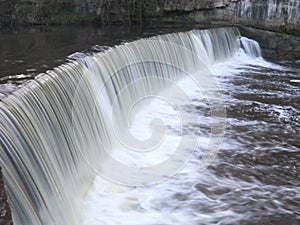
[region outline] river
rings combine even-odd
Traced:
[[[216,158],[204,172],[200,167],[202,154],[209,139],[209,125],[210,105],[205,101],[205,96],[193,89],[188,81],[181,81],[182,89],[190,91],[192,104],[182,104],[183,111],[190,113],[193,107],[202,122],[194,124],[190,122],[183,130],[183,135],[195,135],[201,137],[191,159],[179,172],[165,181],[143,187],[126,187],[112,183],[98,176],[83,203],[80,224],[122,224],[126,225],[141,224],[223,224],[300,224],[300,142],[299,138],[300,116],[300,60],[269,62],[261,57],[252,57],[239,50],[238,55],[231,60],[216,63],[209,69],[217,82],[226,105],[226,124],[225,135]],[[1,99],[23,84],[27,80],[45,71],[70,60],[97,52],[101,52],[111,46],[146,37],[177,31],[189,30],[193,27],[185,26],[145,27],[137,26],[115,26],[103,28],[70,26],[48,28],[42,27],[26,28],[0,31],[0,74],[2,81],[0,87]],[[176,117],[158,101],[159,107],[145,107],[144,114],[163,114],[171,124],[169,126],[171,132],[177,133]],[[146,119],[142,118],[135,120],[137,134]],[[174,139],[171,139],[168,146],[172,146]],[[158,112],[150,111],[157,108]]]

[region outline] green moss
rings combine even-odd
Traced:
[[[293,51],[295,52],[299,52],[300,54],[300,46],[298,46],[294,48]]]
[[[143,16],[146,17],[154,17],[158,16],[158,14],[155,8],[153,7],[148,6],[144,6],[143,9]]]
[[[16,3],[16,1],[14,0],[7,0],[5,1],[1,1],[0,4],[0,25],[1,23],[5,24],[9,24],[13,23],[15,18],[14,13],[14,7]]]
[[[68,24],[85,23],[91,23],[93,22],[98,18],[94,15],[87,15],[72,13],[68,14],[62,14],[54,16],[51,19],[51,23],[58,24]]]

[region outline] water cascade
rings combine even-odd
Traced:
[[[256,41],[245,37],[241,37],[241,45],[246,54],[254,58],[258,57],[262,57],[262,55],[261,50],[259,45]]]
[[[126,120],[133,104],[142,97],[160,92],[188,74],[196,74],[200,71],[208,72],[207,68],[215,63],[227,60],[237,55],[240,49],[240,36],[237,28],[222,28],[209,30],[195,30],[188,32],[163,35],[140,40],[111,48],[104,52],[82,58],[60,66],[37,77],[4,99],[0,104],[0,133],[1,145],[0,160],[13,217],[14,224],[43,225],[74,225],[79,224],[78,216],[80,213],[82,200],[91,186],[102,161],[106,160],[108,151],[112,150],[119,140],[114,135],[125,137],[124,141],[131,138],[127,133],[128,126]],[[248,42],[246,49],[251,49]]]

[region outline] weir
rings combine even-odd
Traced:
[[[13,217],[14,224],[54,225],[80,225],[78,217],[80,213],[82,200],[90,187],[102,162],[106,160],[108,152],[112,150],[122,138],[126,141],[131,138],[128,131],[127,117],[134,103],[145,96],[152,95],[172,86],[172,82],[176,82],[189,74],[201,76],[201,71],[209,74],[209,67],[216,63],[231,59],[237,55],[240,50],[240,36],[237,28],[222,28],[207,30],[195,30],[187,32],[163,35],[139,40],[112,48],[104,52],[82,58],[60,66],[40,75],[6,98],[0,104],[0,133],[1,145],[0,160]],[[252,45],[251,41],[244,39],[243,43],[249,53],[259,54]],[[139,147],[143,148],[143,143],[139,143]]]

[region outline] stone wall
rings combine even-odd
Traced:
[[[263,57],[270,60],[280,61],[281,60],[300,60],[300,36],[289,35],[285,33],[269,31],[238,25],[239,29],[241,33],[241,35],[246,36],[259,42],[260,46],[262,47]]]
[[[59,23],[61,22],[66,23],[70,22],[68,17],[74,14],[73,9],[75,5],[73,0],[0,0],[0,24],[48,24],[52,22],[55,23]]]
[[[223,21],[231,23],[237,23],[250,26],[257,28],[295,33],[300,33],[300,0],[187,0],[86,0],[0,0],[0,24],[46,24],[59,23],[63,24],[70,23],[91,22],[104,23],[127,22],[143,22],[155,19],[171,21],[173,16],[174,21],[185,21],[208,22]]]
[[[295,38],[294,35],[300,37],[300,0],[83,0],[0,0],[0,26],[12,24],[52,24],[93,23],[102,24],[113,23],[136,22],[140,23],[145,22],[166,22],[170,23],[177,22],[202,23],[208,26],[215,25],[230,25],[232,24],[245,26],[257,29],[252,36],[257,36],[262,46],[276,52],[276,48],[290,51],[292,54],[285,54],[288,56],[293,55],[294,58],[300,58],[299,46],[300,46],[299,38]],[[276,32],[276,35],[267,32],[263,34],[263,30]],[[278,43],[274,48],[273,44],[274,40]],[[290,34],[294,36],[287,36],[284,34]],[[251,36],[250,30],[247,34]],[[277,54],[268,54],[271,56]]]
[[[239,26],[242,35],[249,37],[258,41],[263,49],[263,56],[270,60],[279,60],[283,58],[289,60],[300,59],[300,0],[243,0],[239,1],[230,1],[226,8],[214,8],[210,10],[196,10],[189,12],[188,17],[195,21],[200,23],[217,24],[233,24]]]
[[[263,1],[259,0],[245,0],[237,4],[235,10],[235,17],[240,21],[246,22],[250,25],[261,26],[282,26],[291,25],[300,26],[300,0],[267,0]]]
[[[208,9],[221,8],[228,6],[229,2],[229,0],[199,0],[185,1],[171,0],[167,0],[164,2],[163,9],[165,11],[183,11],[187,12],[191,11]]]
[[[295,34],[300,36],[300,0],[264,0],[266,1],[258,0],[242,0],[240,1],[230,1],[224,10],[216,9],[218,8],[208,11],[194,11],[189,14],[190,18],[198,22],[209,21],[226,21],[235,24],[240,24],[261,29],[275,31],[290,33]]]
[[[84,23],[109,23],[132,22],[141,22],[141,21],[151,17],[157,17],[162,15],[161,9],[164,3],[164,0],[85,0],[0,0],[0,26],[12,24],[61,24]]]

